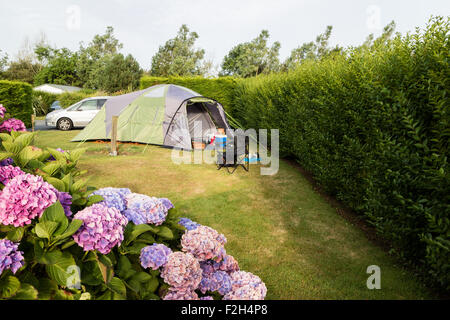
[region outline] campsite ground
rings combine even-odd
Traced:
[[[108,157],[108,144],[91,142],[81,145],[89,149],[80,162],[80,168],[89,170],[90,184],[99,187],[128,187],[135,192],[171,199],[180,214],[214,228],[227,236],[226,251],[238,260],[241,268],[260,276],[268,287],[267,299],[428,299],[433,297],[410,272],[403,269],[381,248],[368,240],[364,233],[346,220],[318,193],[296,167],[282,160],[278,174],[271,176],[260,176],[258,167],[252,166],[248,174],[239,168],[232,176],[223,170],[217,171],[215,165],[176,165],[171,160],[171,149],[133,144],[120,144],[118,157]],[[52,130],[37,132],[36,145],[40,147],[59,147],[69,151],[80,144],[69,142],[79,131],[64,132]],[[369,265],[378,265],[381,269],[381,290],[369,290],[366,286],[367,275],[366,270]]]

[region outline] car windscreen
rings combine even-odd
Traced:
[[[66,109],[68,111],[73,111],[78,108],[81,104],[81,102],[77,103],[75,105],[71,106]]]

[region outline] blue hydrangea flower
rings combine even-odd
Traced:
[[[203,274],[203,277],[200,283],[198,288],[203,294],[209,291],[211,292],[216,291],[220,293],[218,294],[225,295],[232,290],[232,281],[230,276],[224,271],[217,271],[212,273],[207,274]]]
[[[126,196],[126,200],[127,206],[126,210],[123,212],[126,217],[136,225],[145,223],[150,224],[161,225],[165,220],[168,212],[166,208],[162,202],[157,198],[148,196],[143,194],[131,193]]]
[[[106,187],[108,188],[103,188],[95,191],[91,194],[94,195],[99,195],[103,197],[104,199],[103,203],[108,207],[112,207],[117,209],[121,212],[123,212],[126,208],[126,203],[125,199],[126,195],[130,194],[131,190],[127,188],[118,188]]]
[[[174,208],[174,206],[170,200],[166,198],[160,198],[159,200],[161,201],[168,211],[169,210],[171,209]]]
[[[145,247],[141,249],[140,260],[141,264],[143,268],[152,268],[150,269],[155,270],[166,264],[168,260],[168,256],[172,253],[172,250],[163,244],[154,243],[153,245]]]
[[[178,224],[182,225],[183,226],[189,231],[196,229],[198,226],[202,226],[201,225],[189,219],[184,217],[185,218],[180,218]]]

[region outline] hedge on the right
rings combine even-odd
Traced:
[[[294,156],[303,167],[311,172],[324,189],[335,196],[357,212],[363,214],[379,233],[392,242],[392,250],[427,274],[431,280],[448,290],[450,286],[450,178],[448,169],[450,127],[449,88],[450,84],[449,51],[449,18],[435,17],[430,20],[425,30],[403,36],[398,35],[390,41],[377,41],[373,46],[354,48],[319,61],[304,62],[294,72],[254,78],[237,83],[234,93],[233,116],[248,128],[278,128],[280,132],[280,152],[286,156]]]

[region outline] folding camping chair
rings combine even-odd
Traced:
[[[239,166],[243,166],[244,170],[249,171],[249,136],[244,136],[234,135],[231,140],[232,142],[228,143],[224,143],[219,146],[216,150],[217,154],[217,169],[219,170],[224,166],[230,174],[234,173]],[[227,163],[227,154],[232,153],[232,161]]]

